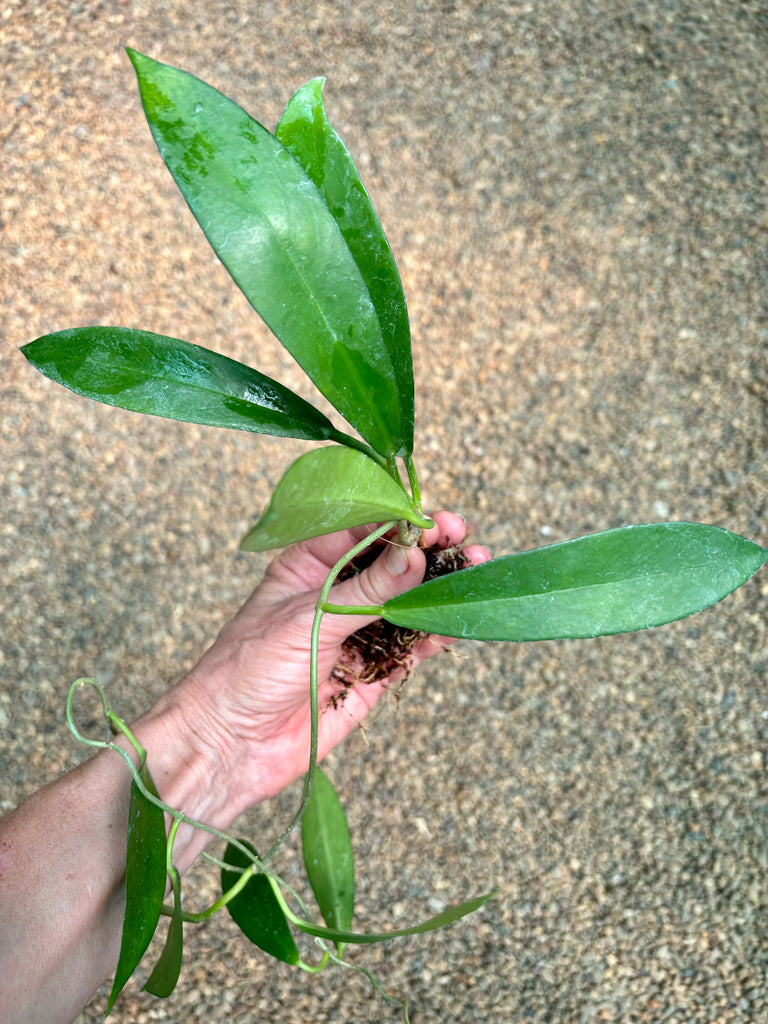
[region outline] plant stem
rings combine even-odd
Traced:
[[[420,489],[414,463],[411,456],[407,456],[404,460],[408,476],[411,489],[412,498],[415,506],[419,507],[421,502]]]
[[[173,849],[177,833],[181,823],[180,819],[174,819],[170,827],[167,839],[166,856],[166,869],[169,875],[175,870],[172,861]]]
[[[251,877],[264,873],[274,880],[276,884],[296,902],[305,917],[309,917],[310,912],[298,892],[277,874],[271,871],[261,872],[258,862],[253,862],[245,868],[237,867],[219,859],[206,852],[202,852],[203,858],[221,869],[227,869],[234,872],[239,872],[242,877],[217,900],[203,911],[195,912],[183,912],[182,919],[187,923],[199,923],[207,919],[224,906],[241,891]],[[167,916],[171,916],[175,909],[171,906],[164,904],[160,912]],[[228,837],[229,842],[235,841]]]
[[[421,530],[409,521],[405,520],[400,520],[397,525],[398,533],[398,541],[402,547],[417,547],[421,534]]]
[[[310,656],[310,741],[309,762],[299,806],[291,821],[263,859],[264,865],[270,861],[288,836],[296,827],[300,821],[309,800],[317,764],[319,711],[318,704],[318,655],[320,627],[323,615],[328,610],[327,601],[330,591],[340,571],[361,552],[396,525],[394,520],[380,526],[342,556],[328,574],[319,595],[312,624]],[[357,614],[372,614],[368,611]]]
[[[192,923],[199,923],[207,919],[223,907],[241,891],[247,884],[251,877],[259,872],[255,864],[251,864],[248,868],[244,869],[238,881],[217,900],[203,911],[196,913],[183,913],[183,920]]]
[[[300,959],[297,966],[308,973],[318,973],[326,967],[331,960],[331,956],[330,952],[326,950],[320,963],[316,965],[311,965]]]
[[[383,999],[391,1005],[400,1008],[402,1011],[404,1024],[410,1024],[407,1007],[407,1002],[389,994],[383,988],[372,973],[361,965],[356,965],[344,960],[340,957],[331,955],[331,959],[336,965],[356,972],[364,976]]]

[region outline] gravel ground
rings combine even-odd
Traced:
[[[686,519],[716,523],[766,544],[766,452],[768,12],[761,0],[511,2],[297,3],[7,0],[0,12],[2,70],[2,349],[0,802],[4,811],[83,757],[67,731],[63,709],[70,680],[91,673],[107,684],[114,707],[130,719],[188,667],[261,576],[264,560],[237,555],[237,542],[287,464],[305,446],[144,419],[81,400],[33,374],[17,346],[53,329],[92,323],[126,324],[186,338],[244,359],[309,395],[307,386],[216,263],[155,151],[141,111],[125,44],[206,77],[272,127],[292,91],[311,76],[326,74],[328,111],[359,162],[401,267],[412,317],[418,405],[417,458],[427,505],[464,511],[474,536],[500,553],[635,521]],[[765,574],[721,605],[669,628],[596,641],[465,647],[418,670],[399,704],[381,707],[364,738],[353,735],[328,763],[348,807],[359,865],[359,924],[402,923],[497,884],[499,897],[451,930],[354,955],[393,992],[410,997],[413,1022],[666,1022],[700,1024],[768,1020],[768,823]],[[331,972],[314,979],[266,961],[222,918],[190,934],[182,982],[171,1000],[157,1002],[130,985],[112,1021],[352,1022],[393,1019],[362,977]],[[250,835],[272,835],[296,799],[295,791],[249,816]],[[190,878],[190,903],[209,894],[212,879],[204,870]],[[101,1019],[103,992],[80,1017],[80,1024]],[[298,869],[294,844],[284,873]]]

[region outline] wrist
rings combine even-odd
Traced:
[[[146,713],[131,726],[132,733],[147,752],[147,764],[161,800],[190,819],[221,830],[226,829],[240,812],[232,806],[227,783],[226,752],[206,739],[206,730],[199,728],[194,711],[190,714],[190,707],[194,708],[194,700],[187,699],[183,683],[167,693]],[[210,833],[182,823],[174,844],[174,863],[182,874],[213,837]]]

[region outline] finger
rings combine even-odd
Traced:
[[[382,524],[372,524],[321,536],[302,542],[300,547],[327,566],[326,573],[355,545],[373,533]]]
[[[373,532],[376,527],[372,525],[349,530],[340,531],[316,537],[300,542],[285,549],[268,566],[266,578],[294,588],[305,589],[316,589],[322,586],[332,567],[360,541]]]
[[[464,555],[472,565],[478,565],[487,561],[491,560],[491,554],[487,548],[481,545],[473,544],[467,546],[462,549]]]
[[[462,516],[445,510],[436,512],[432,516],[435,526],[423,531],[419,543],[421,547],[427,548],[436,544],[440,547],[444,548],[462,544],[466,535],[466,523]]]
[[[340,605],[372,606],[377,607],[399,594],[416,586],[422,582],[426,566],[426,559],[423,551],[416,547],[404,547],[390,541],[376,560],[359,574],[334,586],[330,595],[330,603]],[[379,615],[348,615],[327,617],[324,637],[329,640],[341,641],[354,632],[373,622]]]

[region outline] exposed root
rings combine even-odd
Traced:
[[[341,659],[332,672],[331,678],[339,683],[340,689],[329,701],[334,708],[343,703],[351,688],[360,684],[371,684],[387,680],[399,683],[394,693],[398,701],[411,669],[411,652],[417,643],[427,637],[427,633],[406,629],[380,619],[354,633],[344,642]],[[468,567],[470,563],[459,547],[441,548],[435,545],[425,550],[427,562],[425,581]],[[365,552],[346,567],[339,576],[339,580],[347,579],[361,571],[373,562],[382,549],[378,545]]]

